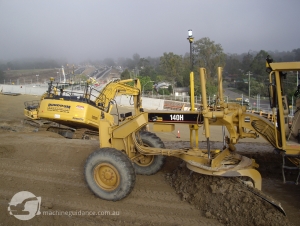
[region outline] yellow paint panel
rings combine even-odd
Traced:
[[[153,126],[153,131],[158,132],[171,132],[175,130],[175,126],[174,124],[158,123],[154,123]]]

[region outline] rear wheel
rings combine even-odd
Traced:
[[[134,161],[134,167],[137,174],[146,175],[150,175],[154,174],[160,170],[164,164],[165,160],[165,156],[161,155],[142,155],[141,157],[137,158],[138,159]],[[143,146],[159,148],[165,148],[164,144],[159,137],[158,137],[153,133],[145,131],[141,131],[140,133],[140,137],[143,143]]]
[[[112,201],[116,201],[124,198],[131,193],[134,186],[136,177],[134,168],[130,159],[123,153],[113,148],[100,148],[89,156],[86,161],[85,168],[84,172],[86,181],[89,187],[94,194],[103,199]]]

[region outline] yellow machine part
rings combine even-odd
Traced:
[[[29,118],[34,120],[37,119],[38,119],[38,114],[37,109],[32,110],[24,109],[24,115]]]
[[[81,102],[69,101],[62,99],[44,99],[40,104],[39,112],[38,114],[40,118],[46,119],[74,128],[85,128],[96,129],[98,130],[101,111],[100,109],[87,103]],[[113,122],[113,116],[111,116],[112,120]]]

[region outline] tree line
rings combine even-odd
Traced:
[[[223,79],[226,79],[230,85],[248,94],[248,81],[250,72],[250,82],[251,96],[255,96],[259,94],[262,96],[268,96],[268,74],[266,73],[265,60],[269,54],[274,60],[274,62],[279,62],[300,61],[300,48],[285,52],[260,50],[259,52],[255,51],[251,51],[241,54],[225,54],[221,44],[218,44],[206,37],[193,42],[192,67],[195,77],[195,95],[200,95],[199,67],[206,67],[207,85],[207,92],[209,96],[217,93],[217,67],[223,67]],[[169,52],[158,58],[142,58],[138,53],[134,54],[132,58],[119,58],[116,64],[112,59],[113,65],[117,64],[125,68],[121,75],[122,80],[135,76],[137,76],[145,82],[153,81],[158,82],[166,81],[170,83],[175,87],[188,87],[190,83],[189,79],[189,75],[191,71],[191,63],[190,54],[180,55]],[[291,88],[291,83],[296,83],[295,77],[287,76],[286,85],[287,91],[290,95],[295,91],[296,87]],[[147,89],[152,88],[148,84]]]
[[[108,66],[121,66],[123,70],[120,78],[125,79],[135,77],[140,77],[142,85],[145,90],[151,90],[153,83],[164,82],[169,82],[174,87],[188,87],[190,83],[189,78],[191,70],[194,70],[195,80],[195,95],[201,95],[200,84],[198,73],[199,67],[206,67],[207,85],[207,92],[209,96],[217,93],[217,67],[223,67],[223,78],[227,80],[230,85],[246,93],[248,92],[248,72],[250,75],[251,95],[257,95],[266,96],[268,91],[268,75],[265,70],[265,60],[268,54],[273,58],[275,62],[294,61],[300,61],[300,48],[284,52],[259,50],[261,51],[251,51],[241,54],[225,54],[221,45],[206,37],[194,41],[192,51],[192,65],[189,52],[184,55],[178,55],[172,52],[166,53],[159,57],[142,57],[137,53],[133,54],[132,58],[119,58],[116,60],[111,58],[107,58],[102,61],[88,62],[91,64],[104,64]],[[41,59],[43,60],[12,61],[5,63],[0,63],[0,82],[4,75],[3,71],[8,70],[57,68],[67,63],[61,61],[49,60]],[[287,75],[287,87],[291,88],[291,83],[296,83]]]

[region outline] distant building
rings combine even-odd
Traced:
[[[190,91],[189,87],[176,87],[175,89],[174,87],[174,92],[175,96],[189,96],[189,91]]]
[[[163,89],[168,89],[168,88],[171,84],[167,82],[162,82],[160,83],[159,83],[155,86],[156,90]]]

